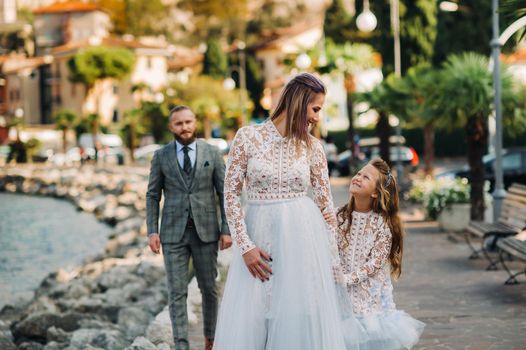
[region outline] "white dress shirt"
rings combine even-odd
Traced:
[[[176,149],[177,159],[181,169],[184,169],[184,153],[183,149],[184,145],[180,144],[177,140],[176,142]],[[192,170],[195,166],[196,158],[196,141],[195,141],[188,145],[187,145],[189,149],[188,153],[192,167]]]

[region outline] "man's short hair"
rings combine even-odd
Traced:
[[[177,105],[173,107],[172,107],[169,112],[169,116],[168,117],[169,121],[171,121],[171,119],[174,113],[185,110],[187,110],[191,112],[195,115],[191,109],[191,108],[185,105]]]
[[[175,113],[184,110],[190,110],[191,112],[191,108],[185,105],[177,105],[173,107],[172,108],[169,112],[170,117],[173,113]]]

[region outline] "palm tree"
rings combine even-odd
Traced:
[[[434,152],[434,142],[435,128],[439,122],[438,114],[433,103],[433,100],[429,97],[434,93],[440,77],[436,69],[425,66],[410,68],[405,76],[399,82],[396,87],[401,94],[405,95],[404,103],[405,105],[403,119],[412,123],[412,124],[423,128],[424,144],[424,153],[425,173],[430,176],[433,172]]]
[[[488,68],[488,58],[479,54],[469,52],[464,54],[452,55],[444,62],[440,82],[435,91],[433,102],[443,118],[449,122],[450,126],[463,126],[466,133],[467,145],[467,158],[470,169],[471,197],[471,220],[483,220],[485,207],[483,191],[485,170],[482,159],[487,150],[488,142],[488,125],[487,120],[493,108],[493,92],[491,72]],[[511,76],[504,71],[502,75],[502,100],[506,111],[514,111],[521,100],[515,97]],[[513,116],[515,113],[505,113],[504,116]]]
[[[406,111],[407,95],[400,87],[400,79],[391,74],[385,79],[370,92],[360,93],[354,94],[355,101],[360,102],[366,102],[369,106],[369,110],[375,110],[378,114],[378,118],[376,128],[376,133],[380,140],[380,157],[390,164],[390,137],[392,133],[392,128],[389,123],[389,115],[393,114],[403,119]]]
[[[354,95],[356,88],[354,77],[357,71],[377,67],[378,65],[375,55],[370,45],[364,44],[353,44],[349,43],[341,44],[335,44],[331,39],[326,39],[326,44],[323,53],[315,51],[311,52],[317,62],[316,70],[322,74],[343,74],[344,78],[344,85],[346,92],[346,105],[349,124],[347,135],[347,148],[353,152],[355,139],[354,116]],[[324,53],[326,62],[321,61],[319,57]],[[353,153],[352,159],[357,159],[358,155]]]
[[[53,119],[55,124],[55,128],[62,131],[62,139],[63,153],[65,154],[67,151],[67,134],[69,130],[73,130],[78,121],[77,115],[73,111],[67,110],[59,110],[53,115]]]
[[[514,21],[526,16],[526,0],[503,0],[501,2],[500,11],[504,17],[510,20],[510,22]],[[520,32],[518,39],[521,40],[526,36],[526,30],[522,29]]]

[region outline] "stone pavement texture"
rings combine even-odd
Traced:
[[[468,260],[469,251],[465,243],[460,239],[440,231],[435,222],[406,222],[406,234],[402,278],[394,284],[395,299],[398,308],[403,310],[427,324],[420,341],[413,349],[492,350],[526,350],[526,280],[522,279],[522,284],[507,286],[503,284],[508,275],[501,269],[497,271],[485,271],[486,262],[482,260]],[[201,323],[192,326],[190,330],[192,350],[204,350]],[[347,198],[347,184],[343,181],[333,183],[333,193],[336,206],[345,203]]]

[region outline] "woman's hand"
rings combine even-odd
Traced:
[[[244,254],[243,258],[247,267],[249,271],[253,277],[258,278],[263,282],[266,280],[269,280],[269,274],[272,274],[272,270],[268,264],[264,261],[272,261],[272,259],[268,253],[257,247],[252,249]]]

